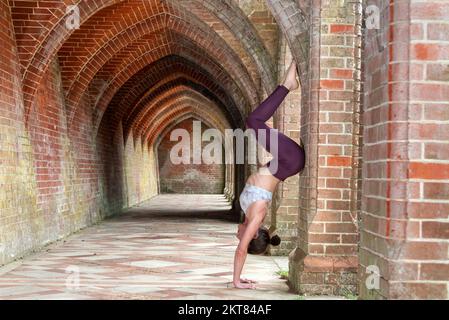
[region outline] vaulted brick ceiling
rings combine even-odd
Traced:
[[[257,84],[262,83],[265,90],[272,90],[276,82],[274,64],[256,30],[245,14],[231,1],[193,0],[125,0],[90,0],[74,1],[9,1],[12,9],[19,54],[22,66],[25,106],[28,113],[34,102],[35,91],[53,58],[58,57],[68,116],[69,127],[79,127],[79,113],[85,113],[83,101],[88,101],[92,108],[92,115],[96,130],[103,126],[113,131],[122,123],[126,140],[132,133],[134,139],[140,138],[143,143],[150,143],[175,119],[189,113],[206,115],[215,122],[230,127],[242,127],[245,114],[260,102],[262,93]],[[64,17],[66,5],[77,4],[81,15],[81,27],[75,30],[67,29]]]

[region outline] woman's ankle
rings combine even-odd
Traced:
[[[299,86],[299,84],[297,80],[295,80],[294,84],[292,81],[292,83],[288,81],[285,82],[281,85],[284,87],[289,91],[291,91],[296,90]]]

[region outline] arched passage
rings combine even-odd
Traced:
[[[172,130],[181,130],[187,132],[192,132],[193,126],[200,124],[198,133],[202,135],[207,129],[211,129],[210,125],[202,119],[196,116],[189,116],[180,121],[178,120],[165,135],[161,135],[159,144],[156,145],[158,157],[159,187],[160,193],[199,194],[223,194],[225,186],[224,146],[221,144],[219,152],[221,153],[220,162],[215,164],[206,164],[202,161],[199,165],[194,163],[195,151],[193,148],[189,158],[189,162],[182,165],[173,165],[172,152],[172,147],[180,141],[171,141],[170,137]],[[210,143],[204,140],[201,144],[202,150]],[[190,137],[189,145],[193,145],[195,137],[195,136]],[[202,152],[197,156],[202,155]]]
[[[66,88],[72,86],[65,81],[66,74],[71,81],[90,72],[89,68],[94,68],[100,64],[95,64],[92,56],[101,51],[89,45],[89,39],[98,46],[107,46],[112,39],[127,34],[134,38],[141,32],[145,32],[144,23],[153,17],[159,18],[160,23],[154,24],[160,27],[167,23],[173,23],[175,18],[188,14],[183,5],[189,5],[189,2],[169,1],[165,2],[145,1],[136,0],[132,1],[74,1],[70,4],[80,12],[79,23],[82,28],[67,28],[67,22],[71,17],[67,9],[67,4],[61,3],[49,7],[37,0],[35,7],[41,7],[42,15],[30,16],[26,23],[33,25],[39,24],[40,28],[35,28],[36,35],[30,40],[30,35],[18,29],[16,33],[18,40],[18,48],[23,76],[24,96],[26,111],[30,108],[38,85],[47,69],[52,58],[59,54],[62,65],[66,61],[71,65],[67,70],[62,70],[64,84]],[[273,76],[269,71],[273,69],[273,64],[259,36],[249,21],[233,6],[225,6],[208,1],[204,1],[203,8],[209,12],[208,16],[227,26],[228,33],[241,40],[246,53],[256,65],[264,83],[266,89],[270,89],[274,86]],[[176,23],[175,27],[182,27],[183,21],[195,20],[196,31],[204,30],[208,33],[202,38],[222,42],[222,38],[217,36],[213,30],[199,19],[207,17],[200,11],[195,15],[191,15],[181,21],[181,26]],[[70,52],[70,43],[78,40],[90,47],[89,52],[85,52],[80,56],[70,56],[74,59],[64,59],[64,53]],[[11,7],[12,12],[21,13],[28,4],[18,3]],[[83,30],[93,29],[97,30],[95,34],[83,35]],[[119,48],[123,42],[119,45],[110,48]],[[106,22],[103,17],[109,17]],[[191,1],[198,4],[200,1]],[[28,31],[32,29],[22,28]],[[240,32],[244,29],[245,33]]]
[[[207,292],[222,297],[236,298],[226,286],[233,254],[235,223],[240,216],[238,197],[254,165],[229,163],[197,167],[176,167],[167,161],[171,145],[167,139],[173,129],[184,128],[192,136],[192,119],[222,134],[227,130],[244,129],[245,117],[278,85],[292,57],[298,62],[301,89],[290,93],[268,124],[306,146],[306,166],[303,172],[281,183],[264,224],[283,238],[282,244],[268,253],[289,256],[289,285],[302,294],[339,295],[358,292],[362,298],[389,299],[447,299],[448,222],[449,136],[447,63],[449,42],[447,28],[449,6],[445,1],[315,0],[4,0],[0,5],[0,265],[6,264],[87,227],[73,239],[32,259],[14,265],[0,278],[0,298],[68,297],[65,279],[59,284],[66,264],[83,267],[83,275],[104,285],[104,297],[203,297]],[[273,280],[276,263],[260,266],[268,257],[258,257],[249,269],[269,273],[255,294],[272,298],[280,283]],[[148,274],[174,278],[179,289],[158,280],[141,291],[124,284],[128,278],[149,280]],[[120,286],[113,287],[100,273],[111,275],[111,267],[120,271]],[[98,291],[86,286],[83,298],[98,298]],[[214,284],[195,295],[197,280]],[[236,159],[236,149],[225,150],[224,158]],[[367,277],[379,279],[377,287],[367,286]],[[175,256],[161,252],[161,248],[178,252]],[[197,191],[221,194],[186,195]],[[160,194],[168,190],[182,194]]]

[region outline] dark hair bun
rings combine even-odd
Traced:
[[[274,246],[278,246],[281,242],[281,238],[277,235],[274,235],[270,240],[270,244]]]

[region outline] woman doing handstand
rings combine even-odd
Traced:
[[[277,236],[270,237],[267,229],[261,226],[267,213],[268,206],[279,183],[303,170],[305,163],[305,153],[303,147],[288,137],[265,124],[273,115],[290,91],[298,89],[299,85],[297,78],[297,66],[293,60],[285,77],[283,84],[277,86],[273,93],[266,99],[253,111],[249,115],[246,120],[247,129],[253,129],[257,140],[260,144],[263,136],[265,141],[264,146],[267,151],[272,153],[273,159],[262,167],[247,179],[245,187],[239,197],[241,207],[245,214],[245,221],[239,225],[237,236],[240,241],[235,253],[233,283],[236,288],[249,289],[255,288],[255,282],[240,277],[248,253],[255,254],[260,254],[265,252],[269,244],[279,245],[281,239]],[[277,152],[271,152],[270,138],[274,135],[277,139]],[[272,162],[277,162],[277,166],[271,166]]]

